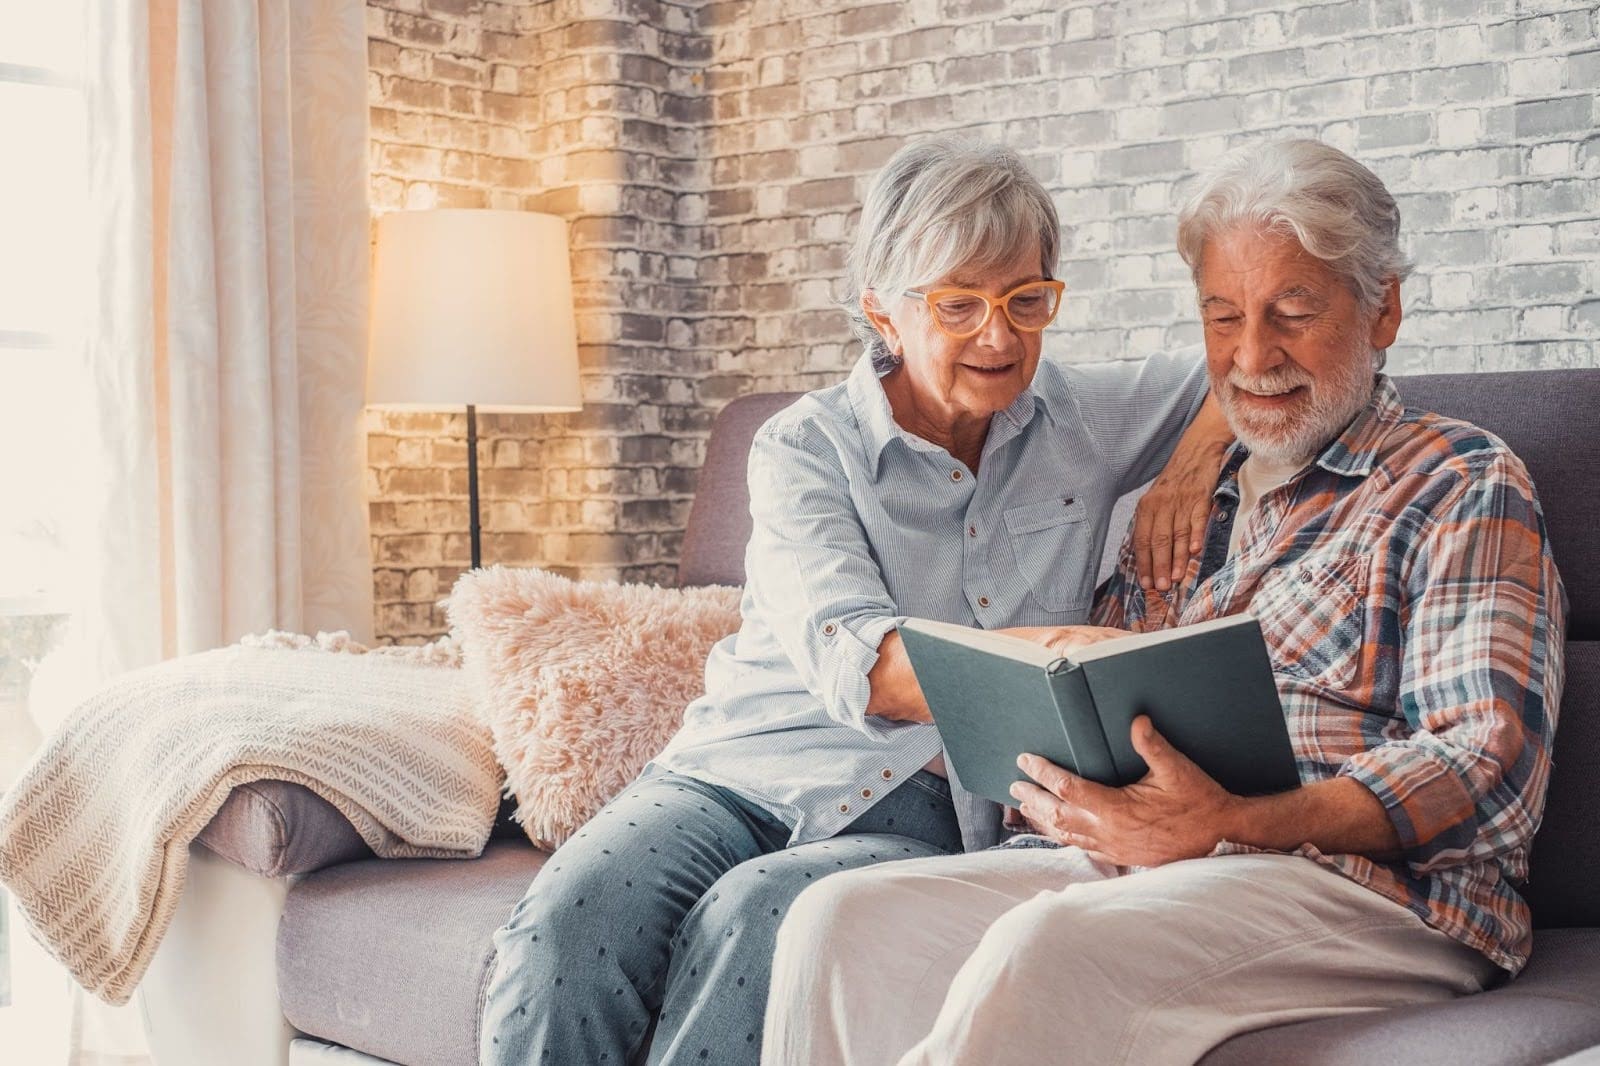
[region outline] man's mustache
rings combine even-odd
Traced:
[[[1251,376],[1235,366],[1224,379],[1227,385],[1240,390],[1259,393],[1284,392],[1296,387],[1311,387],[1315,383],[1313,377],[1302,368],[1289,365],[1284,365],[1260,375]]]

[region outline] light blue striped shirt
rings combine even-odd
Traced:
[[[1205,397],[1208,382],[1198,347],[1137,362],[1069,366],[1042,359],[1030,388],[992,418],[977,475],[943,449],[898,427],[870,360],[863,356],[845,382],[806,395],[760,427],[750,451],[748,472],[753,530],[747,549],[741,630],[716,644],[706,665],[706,694],[688,707],[682,729],[653,764],[731,789],[771,811],[793,827],[792,844],[832,837],[942,751],[936,727],[868,717],[869,679],[881,639],[909,615],[986,628],[1085,623],[1112,508],[1119,497],[1156,476]]]

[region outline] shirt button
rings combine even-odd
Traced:
[[[977,531],[975,525],[969,525],[968,529],[968,533],[970,537],[977,537]]]
[[[1300,570],[1298,577],[1302,583],[1310,583],[1313,579],[1313,573],[1309,570]]]
[[[962,470],[956,469],[951,471],[951,480],[954,482],[960,482],[963,478]]]
[[[990,606],[990,599],[986,596],[980,596],[978,600],[978,605],[983,608],[986,608]]]
[[[828,622],[822,628],[823,635],[831,636],[835,634],[837,630],[836,623]]]
[[[841,803],[839,806],[840,813],[848,813],[850,809],[849,803]]]
[[[873,795],[873,791],[869,788],[865,788],[861,790],[861,795],[863,799],[871,799]]]
[[[1219,513],[1219,521],[1228,521],[1230,517],[1230,511],[1224,510]]]
[[[881,772],[881,775],[884,780],[890,780],[894,777],[892,770],[888,768],[884,768]]]

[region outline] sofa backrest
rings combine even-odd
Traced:
[[[742,585],[745,579],[745,548],[751,533],[746,459],[756,431],[767,419],[799,398],[802,393],[763,393],[737,398],[724,407],[713,424],[681,548],[679,567],[680,586]]]
[[[1600,802],[1600,368],[1522,372],[1414,376],[1395,379],[1403,399],[1410,406],[1433,410],[1477,424],[1502,437],[1529,467],[1542,501],[1552,547],[1569,596],[1567,680],[1562,701],[1554,772],[1544,820],[1533,854],[1533,875],[1526,889],[1538,925],[1600,925]],[[715,422],[684,539],[679,570],[681,585],[743,584],[745,547],[750,534],[745,458],[755,432],[766,419],[798,398],[798,392],[747,395],[728,404]]]

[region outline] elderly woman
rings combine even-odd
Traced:
[[[488,989],[480,1051],[485,1065],[629,1063],[649,1037],[651,1063],[757,1063],[774,937],[793,898],[808,886],[840,870],[985,846],[999,837],[999,808],[967,795],[945,776],[941,745],[895,629],[912,614],[1052,641],[1060,628],[1085,621],[1114,500],[1169,467],[1160,504],[1148,507],[1140,529],[1176,533],[1177,552],[1155,552],[1155,582],[1163,588],[1184,560],[1192,514],[1203,519],[1229,432],[1210,404],[1199,353],[1112,366],[1072,367],[1040,361],[1041,334],[1059,308],[1058,220],[1048,195],[1009,149],[932,139],[901,150],[873,183],[849,265],[855,322],[869,349],[844,383],[810,394],[762,426],[748,456],[752,517],[742,629],[716,646],[706,667],[707,694],[688,709],[682,731],[635,783],[553,856],[496,937],[497,965]]]

